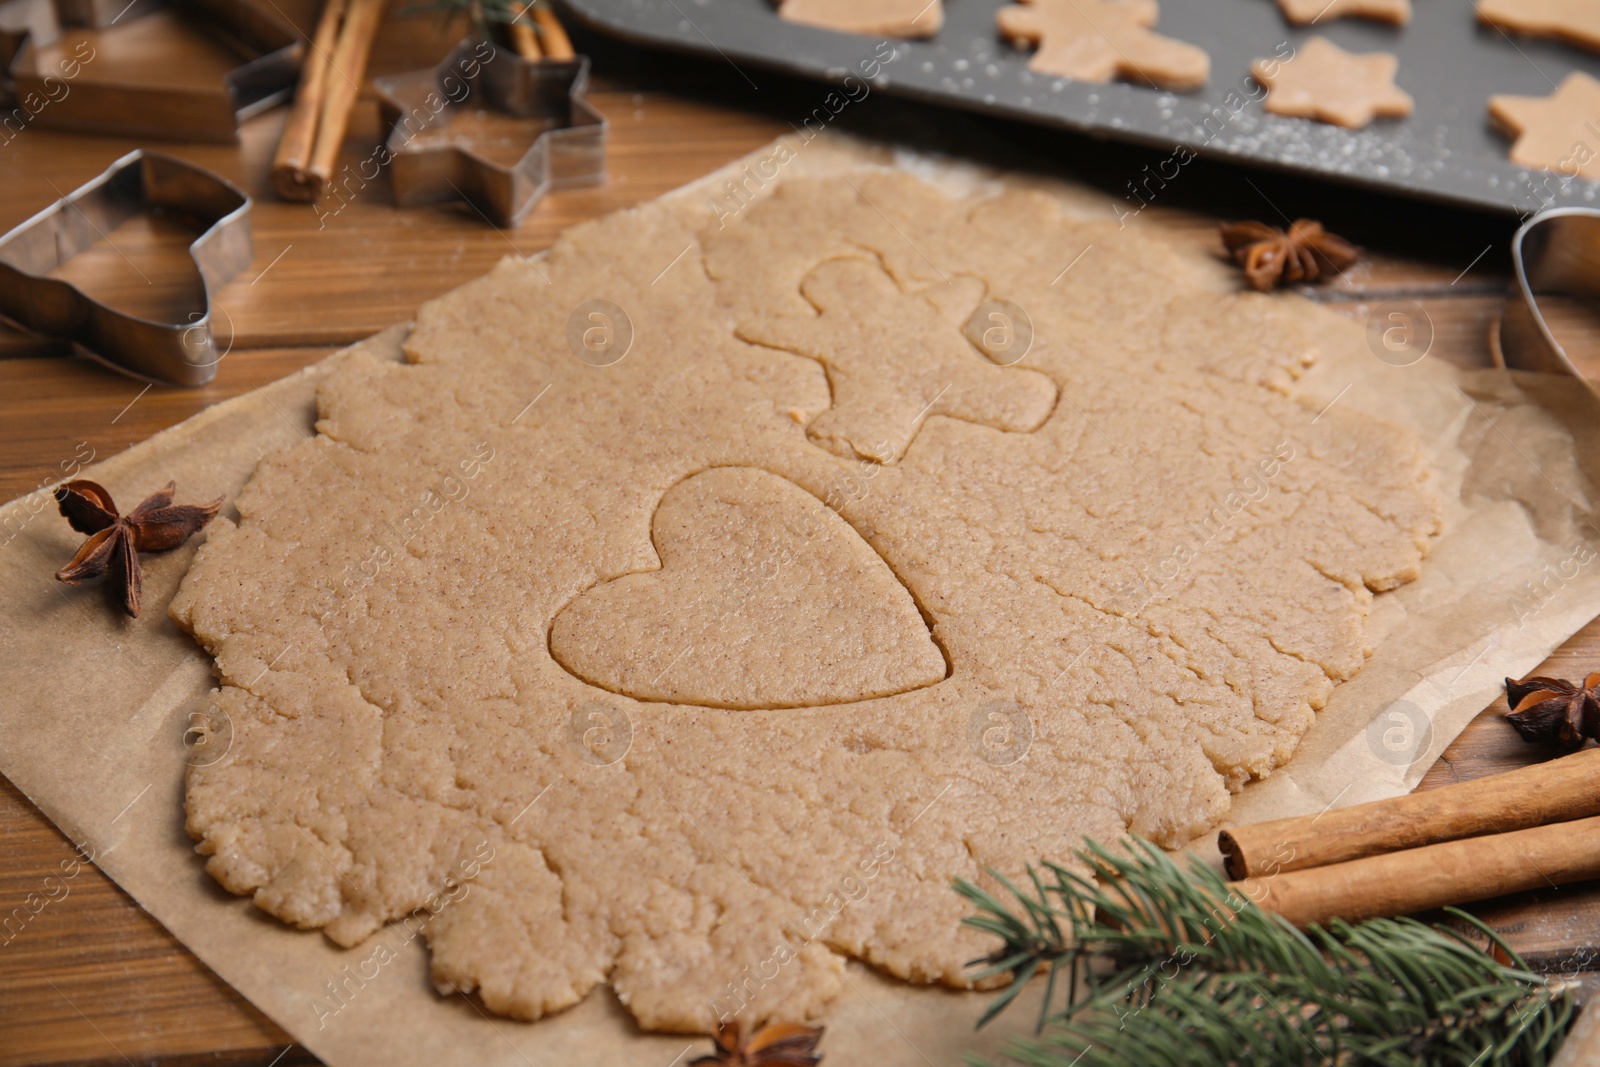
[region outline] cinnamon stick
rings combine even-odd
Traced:
[[[331,71],[327,80],[328,87],[319,116],[315,141],[307,171],[320,189],[331,177],[347,129],[351,111],[357,99],[376,32],[386,0],[348,0],[349,5],[331,56]]]
[[[314,34],[303,57],[301,73],[292,109],[281,136],[271,170],[271,182],[282,199],[304,202],[315,200],[319,187],[306,172],[310,158],[327,83],[329,54],[334,46],[345,8],[345,0],[327,0]]]
[[[1544,763],[1451,786],[1308,816],[1224,829],[1217,838],[1229,876],[1235,879],[1301,870],[1458,839],[1515,830],[1600,815],[1600,749],[1591,748]]]
[[[532,10],[532,15],[538,25],[545,55],[552,59],[561,60],[575,58],[575,52],[568,36],[553,11],[544,4],[536,4]]]
[[[1353,923],[1368,918],[1400,915],[1532,889],[1600,878],[1600,816],[1460,840],[1297,871],[1228,883],[1231,890],[1300,927],[1328,923],[1337,917]]]
[[[541,58],[541,50],[533,26],[527,22],[510,22],[508,31],[514,51],[520,56],[526,59],[536,60]]]

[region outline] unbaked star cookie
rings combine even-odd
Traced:
[[[1573,72],[1566,77],[1557,91],[1549,97],[1498,95],[1489,98],[1489,112],[1492,123],[1502,132],[1515,139],[1508,156],[1513,162],[1530,167],[1547,167],[1567,176],[1600,179],[1600,112],[1600,82],[1581,72]]]
[[[1107,82],[1117,77],[1171,90],[1184,91],[1200,88],[1209,75],[1209,55],[1200,48],[1152,32],[1159,13],[1156,0],[1028,0],[999,10],[997,20],[1001,34],[1014,45],[1038,46],[1029,69],[1089,82]]]
[[[943,24],[942,0],[783,0],[777,14],[783,19],[842,32],[904,38],[926,38],[937,34]]]
[[[1479,21],[1511,32],[1539,36],[1552,36],[1600,52],[1600,3],[1595,0],[1479,0],[1477,11]]]
[[[1398,62],[1396,56],[1386,53],[1350,54],[1320,36],[1310,38],[1289,61],[1258,59],[1251,67],[1255,78],[1270,89],[1263,107],[1277,115],[1306,118],[1355,129],[1368,125],[1376,117],[1397,118],[1409,115],[1414,105],[1411,96],[1393,84]]]
[[[1406,25],[1411,20],[1411,0],[1277,0],[1287,20],[1296,25],[1306,25],[1348,17],[1368,19],[1398,25]]]

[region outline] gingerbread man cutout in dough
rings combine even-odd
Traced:
[[[961,277],[927,294],[905,294],[877,264],[861,258],[828,260],[811,271],[801,283],[801,294],[819,311],[816,315],[776,315],[741,323],[736,333],[746,341],[792,352],[823,363],[833,395],[833,405],[808,425],[808,437],[837,454],[888,462],[900,459],[928,416],[947,415],[1014,433],[1035,431],[1053,410],[1057,388],[1047,375],[1018,367],[1002,367],[982,357],[963,336],[960,324],[983,297],[981,281]]]
[[[1572,72],[1565,78],[1557,91],[1549,97],[1499,95],[1489,98],[1490,119],[1501,131],[1515,138],[1508,157],[1514,162],[1529,167],[1547,167],[1569,177],[1600,179],[1600,157],[1590,145],[1593,139],[1590,125],[1600,113],[1600,81],[1580,72]]]
[[[1287,20],[1294,25],[1308,25],[1347,17],[1362,18],[1397,25],[1407,25],[1411,16],[1411,0],[1277,0]]]
[[[1600,4],[1593,0],[1479,0],[1477,12],[1480,21],[1507,31],[1538,36],[1556,37],[1586,48],[1600,51]]]
[[[1208,80],[1209,56],[1202,49],[1152,32],[1159,13],[1156,0],[1027,0],[1000,10],[996,18],[1002,36],[1015,45],[1037,45],[1037,50],[1028,66],[1033,70],[1090,82],[1107,82],[1115,78],[1124,78],[1175,91],[1196,90]]]
[[[1414,107],[1411,96],[1393,84],[1399,60],[1389,53],[1351,54],[1321,37],[1313,37],[1286,63],[1259,59],[1251,66],[1254,77],[1270,89],[1263,108],[1274,114],[1311,119],[1354,129],[1368,125],[1376,117],[1406,117]]]

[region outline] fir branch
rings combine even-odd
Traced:
[[[1020,886],[991,871],[1013,900],[1006,902],[963,879],[955,887],[978,908],[964,925],[999,937],[1001,947],[978,961],[976,979],[1010,973],[1013,982],[978,1022],[981,1027],[1012,1002],[1029,979],[1043,971],[1049,976],[1035,1038],[1011,1043],[1006,1056],[1030,1067],[1252,1065],[1327,1067],[1358,1063],[1476,1067],[1546,1064],[1574,1017],[1569,991],[1533,973],[1495,934],[1466,912],[1447,909],[1488,941],[1508,965],[1451,927],[1398,918],[1301,930],[1230,891],[1221,877],[1194,859],[1186,872],[1151,842],[1134,837],[1120,853],[1088,841],[1076,868],[1048,862],[1028,871],[1028,885]],[[1070,975],[1066,1003],[1053,1008],[1059,972]],[[1080,973],[1089,987],[1084,997],[1076,995]]]

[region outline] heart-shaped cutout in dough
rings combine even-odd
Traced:
[[[666,491],[653,520],[653,537],[662,565],[659,570],[626,575],[586,590],[556,616],[549,641],[554,658],[574,675],[598,687],[641,700],[737,709],[823,706],[891,695],[933,684],[947,676],[947,663],[911,596],[884,561],[842,518],[812,495],[782,477],[754,468],[726,467],[695,474]]]

